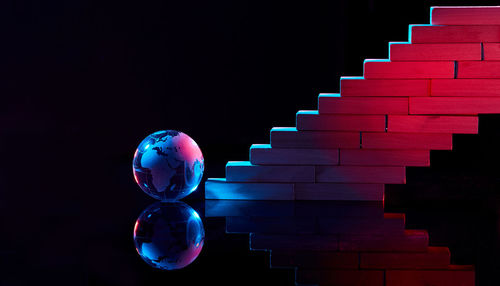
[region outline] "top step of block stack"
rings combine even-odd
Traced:
[[[500,7],[431,7],[431,25],[410,25],[408,42],[389,42],[389,59],[365,59],[363,77],[340,77],[340,93],[320,94],[318,101],[318,110],[296,112],[296,127],[276,127],[271,130],[270,144],[253,144],[250,149],[250,160],[246,162],[229,162],[226,167],[226,179],[209,179],[206,183],[206,199],[213,199],[344,200],[383,200],[384,184],[405,184],[405,166],[430,166],[429,150],[450,150],[452,146],[452,134],[473,134],[478,132],[478,114],[500,113]]]

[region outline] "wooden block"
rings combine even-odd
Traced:
[[[295,201],[266,201],[244,200],[230,200],[224,199],[222,200],[205,200],[205,217],[218,217],[241,216],[264,216],[269,217],[273,216],[282,217],[291,216],[295,215]],[[269,184],[259,184],[262,185],[271,185]],[[209,179],[211,182],[213,179]],[[231,184],[230,182],[225,184]]]
[[[316,166],[316,183],[370,183],[393,184],[405,184],[405,167],[381,166]]]
[[[297,217],[293,216],[287,217],[265,217],[261,216],[241,217],[226,217],[226,233],[249,233],[253,232],[271,234],[303,234],[310,233],[308,234],[318,233],[315,217]]]
[[[340,149],[340,165],[353,165],[376,166],[430,166],[430,152],[427,150],[383,150],[361,149]]]
[[[431,24],[436,25],[500,25],[500,6],[439,6],[435,7],[431,7]]]
[[[500,61],[459,61],[457,71],[457,78],[462,79],[470,79],[491,78],[500,78]]]
[[[300,234],[272,234],[250,233],[250,250],[301,250],[324,251],[338,251],[338,240],[337,236],[333,235]]]
[[[271,144],[253,144],[250,149],[250,163],[256,165],[338,165],[338,155],[339,157],[338,149],[302,149],[280,148],[271,148]]]
[[[425,114],[448,115],[458,114],[463,115],[493,114],[500,113],[500,97],[496,98],[492,97],[430,97],[428,98],[414,98],[410,99],[410,114]]]
[[[342,269],[357,269],[359,266],[359,254],[355,252],[309,251],[289,251],[271,250],[270,260],[271,268],[290,268],[294,267],[317,268]]]
[[[383,115],[388,114],[408,114],[408,97],[341,97],[320,95],[318,98],[318,102],[319,114],[374,114],[372,115],[381,114]]]
[[[442,26],[420,25],[409,25],[409,38],[411,43],[475,43],[500,42],[500,26],[496,25],[486,26]]]
[[[315,178],[315,166],[281,166],[259,165],[253,165],[249,162],[245,161],[229,161],[226,166],[226,180],[229,182],[272,182],[276,183],[281,182],[314,182]]]
[[[401,97],[424,96],[430,96],[430,80],[424,79],[415,80],[387,79],[378,80],[374,79],[365,79],[362,77],[341,77],[340,81],[341,93],[341,97],[348,97],[352,96],[359,97]]]
[[[452,150],[452,135],[449,133],[445,134],[431,133],[427,134],[419,133],[362,133],[362,147],[368,149],[399,149],[410,150],[414,149],[421,150]]]
[[[208,200],[213,199],[245,200],[294,200],[294,184],[248,183],[234,183],[228,182],[224,179],[210,178],[205,183],[205,198]]]
[[[483,46],[483,56],[485,61],[491,61],[500,60],[500,43],[484,43]]]
[[[299,111],[296,115],[296,120],[297,130],[302,131],[368,131],[381,132],[385,131],[385,115],[339,115],[323,114],[319,115],[317,111]]]
[[[384,206],[382,201],[339,201],[317,200],[315,201],[295,201],[295,215],[298,216],[332,217],[343,218],[362,218],[369,217],[384,218]],[[378,184],[383,193],[384,184]],[[316,184],[319,185],[328,185],[326,184]],[[363,185],[362,183],[357,185]]]
[[[354,183],[350,184],[334,183],[316,183],[312,184],[304,183],[297,183],[295,186],[295,200],[325,200],[348,201],[382,201],[384,194],[384,184],[358,184]]]
[[[423,252],[427,251],[428,245],[428,233],[423,230],[406,230],[401,234],[397,233],[379,234],[343,234],[339,236],[339,251],[381,252]]]
[[[446,79],[433,79],[431,87],[431,96],[469,97],[491,97],[500,96],[500,80],[496,79],[454,79],[450,80]]]
[[[407,253],[403,252],[399,253],[395,252],[390,252],[360,253],[360,268],[363,269],[447,269],[450,262],[450,253],[448,247],[429,247],[427,251],[419,253],[420,252]]]
[[[400,132],[433,133],[445,133],[468,134],[477,134],[478,130],[478,116],[434,116],[412,115],[405,116],[403,115],[388,115],[388,132]]]
[[[296,283],[312,284],[343,286],[384,286],[384,271],[372,270],[352,270],[322,269],[298,268],[296,270]]]
[[[391,62],[388,60],[372,60],[368,59],[364,61],[364,78],[369,79],[419,79],[442,78],[454,78],[455,74],[455,66],[453,61],[444,61],[422,62],[415,61],[395,62]]]
[[[389,43],[389,52],[391,61],[443,61],[474,60],[481,61],[481,43],[470,43],[432,44],[422,44],[400,43]]]
[[[297,131],[296,128],[282,127],[276,127],[271,130],[271,144],[272,148],[300,148],[323,149],[354,148],[359,148],[360,144],[360,136],[359,132],[340,132],[318,131]]]
[[[425,286],[429,285],[450,286],[471,286],[475,285],[475,277],[473,268],[469,267],[449,267],[449,270],[386,270],[386,286],[398,286],[402,285],[409,286]]]
[[[317,218],[318,232],[324,234],[396,234],[400,235],[404,233],[405,227],[405,214],[392,214],[381,218],[376,217],[348,218],[320,217]]]

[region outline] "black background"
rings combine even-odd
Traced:
[[[205,160],[205,177],[224,177],[224,164],[230,160],[248,160],[248,148],[253,143],[269,143],[269,130],[274,126],[294,126],[296,110],[316,108],[318,92],[339,92],[339,75],[362,76],[364,58],[388,58],[388,41],[408,41],[408,24],[428,24],[430,6],[471,4],[465,1],[160,1],[0,1],[0,159],[0,202],[2,233],[0,237],[0,285],[21,285],[42,282],[101,285],[147,285],[159,282],[192,285],[200,282],[293,285],[293,274],[288,271],[269,271],[265,254],[249,253],[246,236],[214,236],[192,267],[172,273],[155,271],[142,262],[135,252],[132,239],[132,227],[137,216],[153,200],[142,193],[133,180],[131,166],[134,150],[144,137],[157,130],[174,129],[188,133],[202,149]],[[498,230],[500,171],[500,144],[499,115],[480,116],[480,135],[454,135],[454,151],[432,151],[432,168],[408,168],[407,185],[387,187],[386,208],[415,214],[407,217],[409,226],[430,229],[431,243],[450,245],[455,263],[476,264],[480,285],[499,285],[493,271],[500,266],[495,256],[499,254]],[[203,214],[203,186],[187,200]],[[223,231],[223,221],[205,220],[206,228]],[[495,5],[496,1],[474,1],[474,5]],[[235,244],[236,253],[221,246]]]

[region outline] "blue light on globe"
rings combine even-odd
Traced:
[[[171,270],[183,268],[190,264],[197,258],[201,251],[204,243],[205,232],[201,219],[196,211],[183,202],[178,201],[176,202],[156,202],[144,210],[137,220],[134,229],[134,240],[137,251],[143,260],[153,267],[165,270]]]
[[[180,199],[195,191],[201,181],[204,170],[204,159],[201,150],[193,139],[184,133],[172,130],[157,131],[145,138],[140,144],[135,153],[133,161],[133,172],[136,181],[143,191],[154,198],[163,201],[168,201]]]

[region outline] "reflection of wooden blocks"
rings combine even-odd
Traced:
[[[388,115],[388,132],[431,133],[445,133],[468,134],[477,134],[478,130],[478,116],[429,116],[411,115],[407,116],[395,115]]]
[[[319,114],[397,114],[408,114],[408,97],[343,97],[320,95],[318,98],[318,102]]]
[[[339,250],[342,251],[389,252],[423,252],[427,251],[428,245],[428,240],[429,240],[427,231],[421,230],[405,230],[403,234],[394,233],[380,234],[341,234],[339,237]]]
[[[439,7],[431,7],[431,23],[434,25],[500,25],[500,6],[492,6],[486,7],[476,6],[450,7],[443,6]]]
[[[497,98],[493,97],[430,97],[426,98],[410,98],[410,114],[426,114],[449,115],[455,114],[466,115],[472,115],[494,113],[500,113],[500,97]]]
[[[250,246],[251,250],[302,250],[325,251],[338,251],[338,240],[337,236],[333,235],[300,234],[292,234],[288,235],[284,234],[272,234],[250,233]]]
[[[359,201],[355,202],[337,201],[295,201],[295,216],[313,216],[347,218],[353,217],[354,218],[376,217],[380,218],[384,217],[384,207],[382,201],[370,202]],[[383,191],[383,184],[381,184]]]
[[[326,285],[347,286],[361,285],[366,286],[384,286],[384,271],[374,270],[355,270],[319,269],[297,268],[296,271],[296,283],[300,283],[309,285],[312,284]]]
[[[296,234],[317,233],[316,220],[314,217],[296,217],[292,216],[288,217],[280,217],[246,216],[244,217],[226,217],[226,232],[231,233],[249,233],[253,232],[271,234]]]
[[[320,114],[316,111],[299,111],[296,115],[296,121],[297,129],[301,131],[303,130],[318,131],[364,131],[385,132],[385,115],[342,115]]]
[[[272,148],[298,148],[327,149],[350,148],[360,148],[360,136],[359,132],[341,132],[319,131],[297,131],[296,128],[284,127],[276,127],[271,130],[271,144]]]
[[[475,276],[473,267],[467,266],[460,266],[450,265],[447,270],[386,270],[386,286],[398,286],[402,285],[409,286],[425,286],[429,285],[452,286],[471,286],[475,285]]]
[[[399,149],[436,150],[452,150],[452,134],[427,133],[429,134],[421,133],[367,133],[362,133],[362,147],[368,149]]]
[[[308,183],[299,183],[295,185],[295,200],[328,200],[351,201],[382,201],[384,194],[384,184],[360,184],[352,183],[354,184],[331,183],[316,183],[312,184]]]
[[[500,78],[500,61],[458,61],[457,78],[460,79],[470,79],[491,78]]]
[[[478,43],[482,42],[485,43],[489,42],[500,43],[500,25],[478,26],[442,26],[420,25],[409,25],[409,38],[412,43]]]
[[[399,252],[385,252],[363,253],[360,254],[360,268],[363,269],[447,269],[450,262],[450,253],[448,247],[429,247],[427,251],[422,253],[416,252],[411,253]]]
[[[400,43],[390,43],[389,46],[390,61],[437,61],[460,60],[474,60],[481,61],[481,43],[469,43],[447,44],[422,44]]]
[[[430,152],[427,150],[383,150],[361,149],[340,149],[340,165],[353,165],[376,166],[430,166]]]
[[[315,251],[317,252],[309,251],[287,251],[271,250],[270,259],[271,268],[292,268],[296,267],[342,269],[358,269],[359,265],[359,254],[355,252],[337,252]]]
[[[500,43],[484,43],[483,46],[484,61],[489,61],[500,60]]]
[[[205,200],[205,217],[217,217],[240,216],[268,216],[266,217],[276,216],[280,217],[285,216],[291,216],[295,215],[295,202],[291,201],[266,201],[244,200]],[[211,181],[215,179],[210,179],[207,181]]]
[[[341,93],[342,97],[356,96],[357,97],[373,96],[378,97],[398,97],[429,96],[430,80],[414,80],[388,79],[374,80],[376,79],[369,80],[362,77],[341,77],[340,81]]]
[[[451,80],[445,79],[437,79],[432,81],[431,92],[432,96],[470,97],[479,97],[500,96],[500,80],[496,79],[455,79]]]
[[[413,61],[403,62],[391,62],[387,60],[364,60],[364,77],[367,79],[419,79],[442,78],[454,78],[455,74],[455,66],[453,61],[444,61],[422,62]]]
[[[250,162],[255,165],[338,165],[338,149],[301,149],[279,148],[271,148],[271,145],[267,144],[253,144],[250,148]]]
[[[226,179],[220,179],[210,178],[205,183],[205,199],[217,199],[224,200],[222,199],[237,200],[294,200],[294,188],[293,184],[260,183],[235,183],[227,182]]]
[[[370,218],[366,217],[360,218],[342,218],[322,217],[318,217],[319,233],[330,234],[403,234],[405,227],[405,214],[385,214],[384,218]]]
[[[228,182],[271,182],[275,183],[282,182],[314,182],[315,178],[315,173],[314,166],[280,166],[258,165],[253,165],[249,162],[245,161],[229,161],[226,166],[226,178]]]
[[[393,184],[405,184],[405,167],[381,166],[326,166],[316,166],[316,182],[321,183],[370,183]]]

